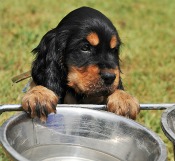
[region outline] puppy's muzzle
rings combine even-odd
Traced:
[[[114,81],[116,77],[116,75],[112,73],[106,72],[104,72],[100,74],[101,76],[101,77],[106,85],[111,85]]]

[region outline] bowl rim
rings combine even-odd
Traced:
[[[164,133],[167,137],[173,144],[174,146],[175,142],[175,134],[169,126],[168,121],[168,117],[169,119],[168,115],[169,116],[171,112],[175,110],[175,106],[173,106],[168,108],[162,113],[161,120],[161,127]]]
[[[63,110],[73,110],[73,112],[78,111],[76,112],[80,112],[83,110],[83,112],[87,112],[85,110],[89,111],[93,113],[97,113],[99,112],[104,114],[122,121],[127,122],[127,123],[136,125],[140,128],[145,131],[154,138],[157,142],[159,146],[160,150],[160,154],[157,161],[166,161],[167,159],[167,150],[165,145],[161,138],[154,132],[150,130],[150,129],[139,123],[135,121],[125,117],[117,115],[113,113],[106,111],[90,109],[85,108],[69,107],[60,107],[56,109],[58,110],[56,111]],[[12,158],[19,161],[31,161],[21,155],[14,149],[11,146],[8,141],[7,138],[6,132],[7,132],[9,126],[12,124],[13,120],[20,120],[22,116],[23,117],[25,117],[28,115],[24,112],[19,112],[19,113],[13,116],[6,120],[0,128],[0,143],[5,151],[9,153],[7,154]],[[31,119],[30,117],[29,119]]]
[[[11,157],[11,158],[16,160],[17,161],[31,161],[27,159],[18,153],[9,143],[7,139],[6,132],[9,126],[11,125],[12,121],[20,118],[25,115],[27,114],[24,112],[19,112],[19,113],[12,116],[4,122],[2,126],[0,128],[0,143],[5,151],[9,154],[7,155]]]

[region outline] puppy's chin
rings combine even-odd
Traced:
[[[112,94],[115,90],[115,89],[111,87],[112,88],[108,87],[106,87],[99,89],[88,90],[86,91],[87,90],[79,92],[88,96],[92,96],[96,97],[97,95],[97,97],[104,96],[108,96]]]
[[[103,90],[102,91],[98,91],[93,93],[87,93],[87,95],[91,96],[95,96],[99,97],[104,96],[108,96],[112,94],[113,92],[114,91]]]

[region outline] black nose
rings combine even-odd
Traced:
[[[104,72],[106,73],[101,73],[101,77],[104,81],[105,84],[109,85],[113,83],[116,77],[116,75],[115,74]]]

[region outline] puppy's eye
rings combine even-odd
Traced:
[[[90,45],[88,44],[86,44],[82,46],[81,49],[83,52],[87,52],[90,51]]]

